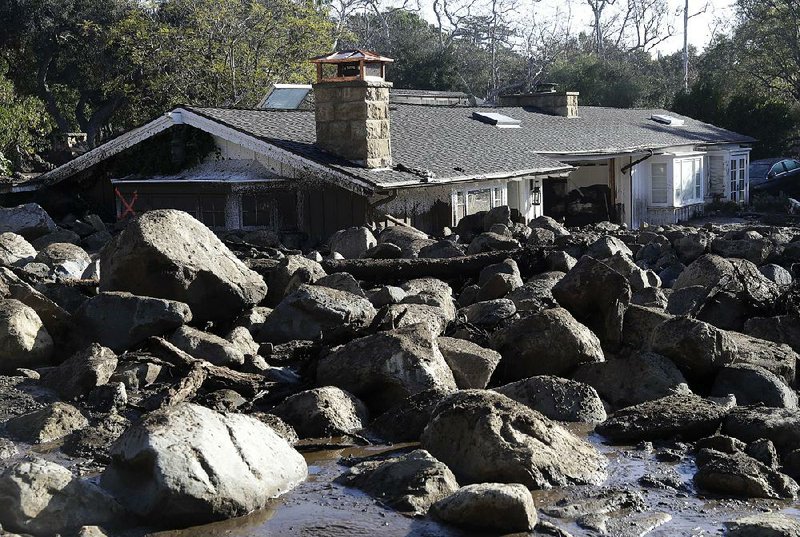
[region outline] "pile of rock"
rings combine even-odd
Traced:
[[[594,492],[546,512],[544,518],[583,518],[585,527],[593,527],[587,504],[644,510],[640,495],[598,490],[609,475],[609,461],[584,434],[593,429],[612,444],[682,442],[674,456],[698,461],[694,485],[703,492],[737,497],[796,498],[800,473],[800,415],[796,390],[800,327],[793,273],[800,230],[754,226],[742,229],[666,227],[633,232],[609,223],[570,231],[545,216],[525,225],[512,223],[507,207],[465,218],[449,236],[437,241],[410,227],[344,229],[330,238],[330,256],[284,249],[276,236],[264,233],[225,242],[185,212],[161,209],[138,216],[113,238],[93,217],[59,227],[36,205],[0,211],[0,291],[0,373],[11,380],[4,385],[0,455],[0,525],[6,530],[38,535],[77,531],[81,526],[128,527],[147,523],[172,528],[239,516],[259,509],[305,480],[308,469],[294,442],[419,442],[419,449],[356,462],[336,480],[340,486],[358,487],[392,508],[462,526],[500,532],[553,531],[552,521],[541,520],[529,490],[556,488]],[[29,444],[53,443],[64,455],[81,459],[101,473],[96,481],[30,451]],[[654,527],[669,521],[660,513],[639,513],[627,522],[602,520],[611,535],[615,524]]]

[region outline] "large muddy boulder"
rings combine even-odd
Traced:
[[[692,394],[669,396],[622,409],[610,415],[606,421],[597,427],[598,432],[615,442],[634,442],[645,440],[669,439],[679,437],[685,440],[697,439],[714,433],[731,409],[731,405],[720,404]]]
[[[752,318],[745,322],[744,329],[744,333],[759,339],[771,341],[777,343],[789,345],[796,352],[800,352],[800,318],[793,315],[784,315],[772,317],[758,317]]]
[[[389,409],[372,421],[368,431],[370,435],[391,442],[418,442],[421,435],[428,423],[438,403],[451,392],[451,390],[439,389],[429,389],[411,396]]]
[[[580,323],[564,308],[554,308],[519,320],[505,328],[494,333],[491,339],[492,347],[498,350],[503,357],[497,370],[505,380],[513,381],[540,375],[551,375],[566,376],[581,364],[601,362],[605,359],[598,339],[588,328]]]
[[[736,407],[725,419],[722,429],[723,433],[747,442],[752,442],[763,438],[771,440],[780,453],[800,449],[800,409],[784,409],[759,406],[760,407]]]
[[[107,383],[115,371],[118,363],[116,354],[110,349],[94,343],[75,354],[57,367],[44,374],[41,379],[42,383],[55,391],[64,399],[73,399],[86,394],[96,387]]]
[[[55,223],[44,209],[39,205],[35,203],[30,203],[9,208],[0,208],[0,232],[12,232],[21,235],[27,240],[31,240],[43,235],[56,231],[58,228]]]
[[[332,386],[327,386],[301,392],[288,397],[273,409],[272,413],[283,419],[294,428],[300,438],[320,438],[345,435],[361,431],[369,420],[369,414],[365,405],[351,394]]]
[[[74,314],[75,320],[91,339],[118,352],[128,349],[152,336],[158,336],[171,332],[192,320],[192,314],[188,305],[181,302],[157,298],[138,296],[124,292],[104,292],[92,297],[83,303]]]
[[[606,479],[606,460],[595,448],[539,413],[501,394],[489,391],[465,390],[448,396],[437,407],[421,438],[423,448],[448,465],[462,483],[498,482],[505,483],[520,483],[532,489],[539,489],[580,484],[599,484]]]
[[[60,402],[55,402],[43,408],[8,420],[5,425],[7,430],[16,438],[25,442],[33,444],[48,443],[63,438],[71,433],[88,427],[89,423],[86,417],[74,406]]]
[[[282,343],[293,340],[313,340],[321,337],[325,340],[339,340],[354,336],[355,332],[370,325],[377,312],[368,299],[347,292],[316,285],[301,285],[297,290],[285,297],[270,314],[258,330],[255,339],[260,342]]]
[[[112,462],[102,476],[102,485],[134,513],[174,527],[236,517],[265,507],[270,499],[289,491],[307,477],[307,467],[303,457],[269,427],[257,419],[239,414],[220,413],[194,404],[182,403],[175,406],[152,413],[139,423],[129,428],[117,441],[111,449]]]
[[[327,274],[318,262],[299,255],[290,255],[282,259],[274,269],[269,273],[267,302],[271,306],[275,306],[287,295],[293,292],[302,284],[313,284]]]
[[[174,346],[198,359],[206,360],[214,364],[224,366],[231,366],[242,365],[245,360],[244,353],[231,342],[218,336],[187,326],[182,326],[172,334],[169,340]]]
[[[449,321],[454,320],[456,315],[456,305],[450,285],[443,281],[435,278],[421,278],[408,281],[400,286],[407,293],[401,302],[403,304],[415,304],[433,306],[441,309],[445,318]]]
[[[169,299],[188,304],[196,321],[232,319],[246,308],[259,303],[266,296],[267,288],[261,276],[246,267],[207,227],[185,212],[174,210],[156,210],[147,212],[131,221],[125,229],[101,254],[101,291],[126,291],[138,295]]]
[[[35,310],[19,301],[14,299],[0,300],[0,373],[8,373],[19,367],[34,368],[48,365],[54,352],[54,342]]]
[[[424,450],[416,450],[408,454],[383,460],[362,462],[352,467],[336,479],[337,483],[360,489],[379,500],[383,504],[409,514],[424,515],[433,503],[448,496],[458,489],[456,478],[446,465],[436,459]]]
[[[730,365],[720,370],[715,379],[711,392],[713,396],[722,397],[731,394],[735,396],[738,405],[743,406],[762,404],[766,406],[785,408],[796,408],[798,403],[797,395],[783,380],[764,368],[750,364],[743,363]]]
[[[356,339],[338,348],[320,360],[317,369],[317,384],[336,386],[353,394],[365,401],[372,409],[385,410],[412,395],[427,390],[437,388],[451,391],[456,389],[455,379],[439,349],[436,334],[424,325],[418,324]]]
[[[438,337],[439,348],[445,360],[452,371],[457,386],[461,389],[468,389],[475,388],[482,389],[486,387],[494,371],[501,359],[501,355],[496,351],[484,348],[472,342],[461,339],[446,337]]]
[[[720,494],[748,498],[795,499],[800,488],[794,480],[757,460],[741,452],[725,453],[705,448],[698,453],[697,458],[698,471],[694,477],[694,481],[698,488],[707,491]]]
[[[625,311],[630,303],[632,293],[630,285],[625,277],[605,264],[589,256],[583,256],[571,271],[552,288],[552,295],[560,305],[568,310],[580,321],[584,323],[607,344],[613,346],[621,343]]]
[[[417,257],[421,249],[427,246],[433,245],[437,242],[429,238],[427,234],[412,227],[402,226],[394,226],[384,229],[378,236],[377,241],[379,245],[390,243],[400,248],[403,257]]]
[[[541,413],[548,418],[553,420],[567,422],[601,423],[606,419],[606,412],[602,402],[594,388],[586,384],[572,380],[551,376],[538,376],[508,384],[494,390]]]
[[[800,537],[800,520],[788,514],[772,513],[764,513],[740,518],[734,521],[724,523],[727,529],[726,533],[727,537]]]
[[[91,263],[91,258],[81,247],[70,243],[52,243],[37,253],[35,261],[46,265],[50,267],[52,275],[73,279],[81,279],[84,272]]]
[[[90,525],[114,526],[125,522],[126,512],[107,492],[89,480],[73,478],[70,470],[56,463],[39,458],[14,463],[0,475],[0,523],[3,529],[17,531],[36,536],[47,537],[58,534],[73,535],[83,526]],[[0,533],[6,534],[1,528]]]
[[[626,357],[618,357],[612,358],[602,363],[580,365],[572,378],[593,387],[604,401],[608,402],[614,408],[623,408],[675,394],[687,394],[691,393],[685,378],[672,361],[660,355],[649,352],[638,352]]]
[[[6,232],[0,234],[0,264],[8,266],[23,266],[27,263],[33,261],[37,254],[36,250],[26,239],[16,233]]]
[[[532,532],[538,521],[538,515],[530,492],[525,486],[518,484],[490,483],[482,483],[462,487],[451,495],[432,505],[431,514],[442,521],[467,528],[482,529],[504,533]]]
[[[689,380],[706,380],[721,368],[732,363],[736,360],[737,345],[728,332],[719,329],[707,323],[687,317],[677,317],[667,321],[656,327],[652,334],[651,344],[654,351],[672,360]]]
[[[337,231],[333,234],[329,240],[329,244],[331,252],[337,252],[347,259],[354,259],[362,257],[367,250],[377,245],[377,241],[372,233],[368,228],[362,226],[360,227],[353,227]]]

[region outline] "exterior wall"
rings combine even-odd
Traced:
[[[314,84],[316,129],[317,145],[330,152],[343,158],[368,168],[383,168],[392,166],[389,117],[389,90],[393,84],[381,81],[356,80],[344,82],[323,82]]]
[[[700,203],[678,208],[649,208],[644,220],[647,224],[656,226],[661,225],[674,224],[692,219],[704,215],[705,203]]]

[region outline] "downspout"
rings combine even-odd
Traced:
[[[393,189],[390,194],[386,197],[368,205],[368,212],[374,224],[376,208],[383,206],[395,200],[398,196],[398,189]],[[382,216],[396,225],[406,227],[413,227],[404,222],[383,211],[379,211]]]
[[[621,173],[626,174],[635,166],[653,157],[654,155],[654,150],[648,149],[648,155],[628,164],[624,166],[620,169]]]

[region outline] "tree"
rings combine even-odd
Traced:
[[[5,75],[5,68],[0,61],[0,175],[9,175],[15,168],[19,168],[23,161],[32,156],[35,151],[43,149],[44,143],[51,127],[43,102],[33,97],[18,96],[13,84]]]

